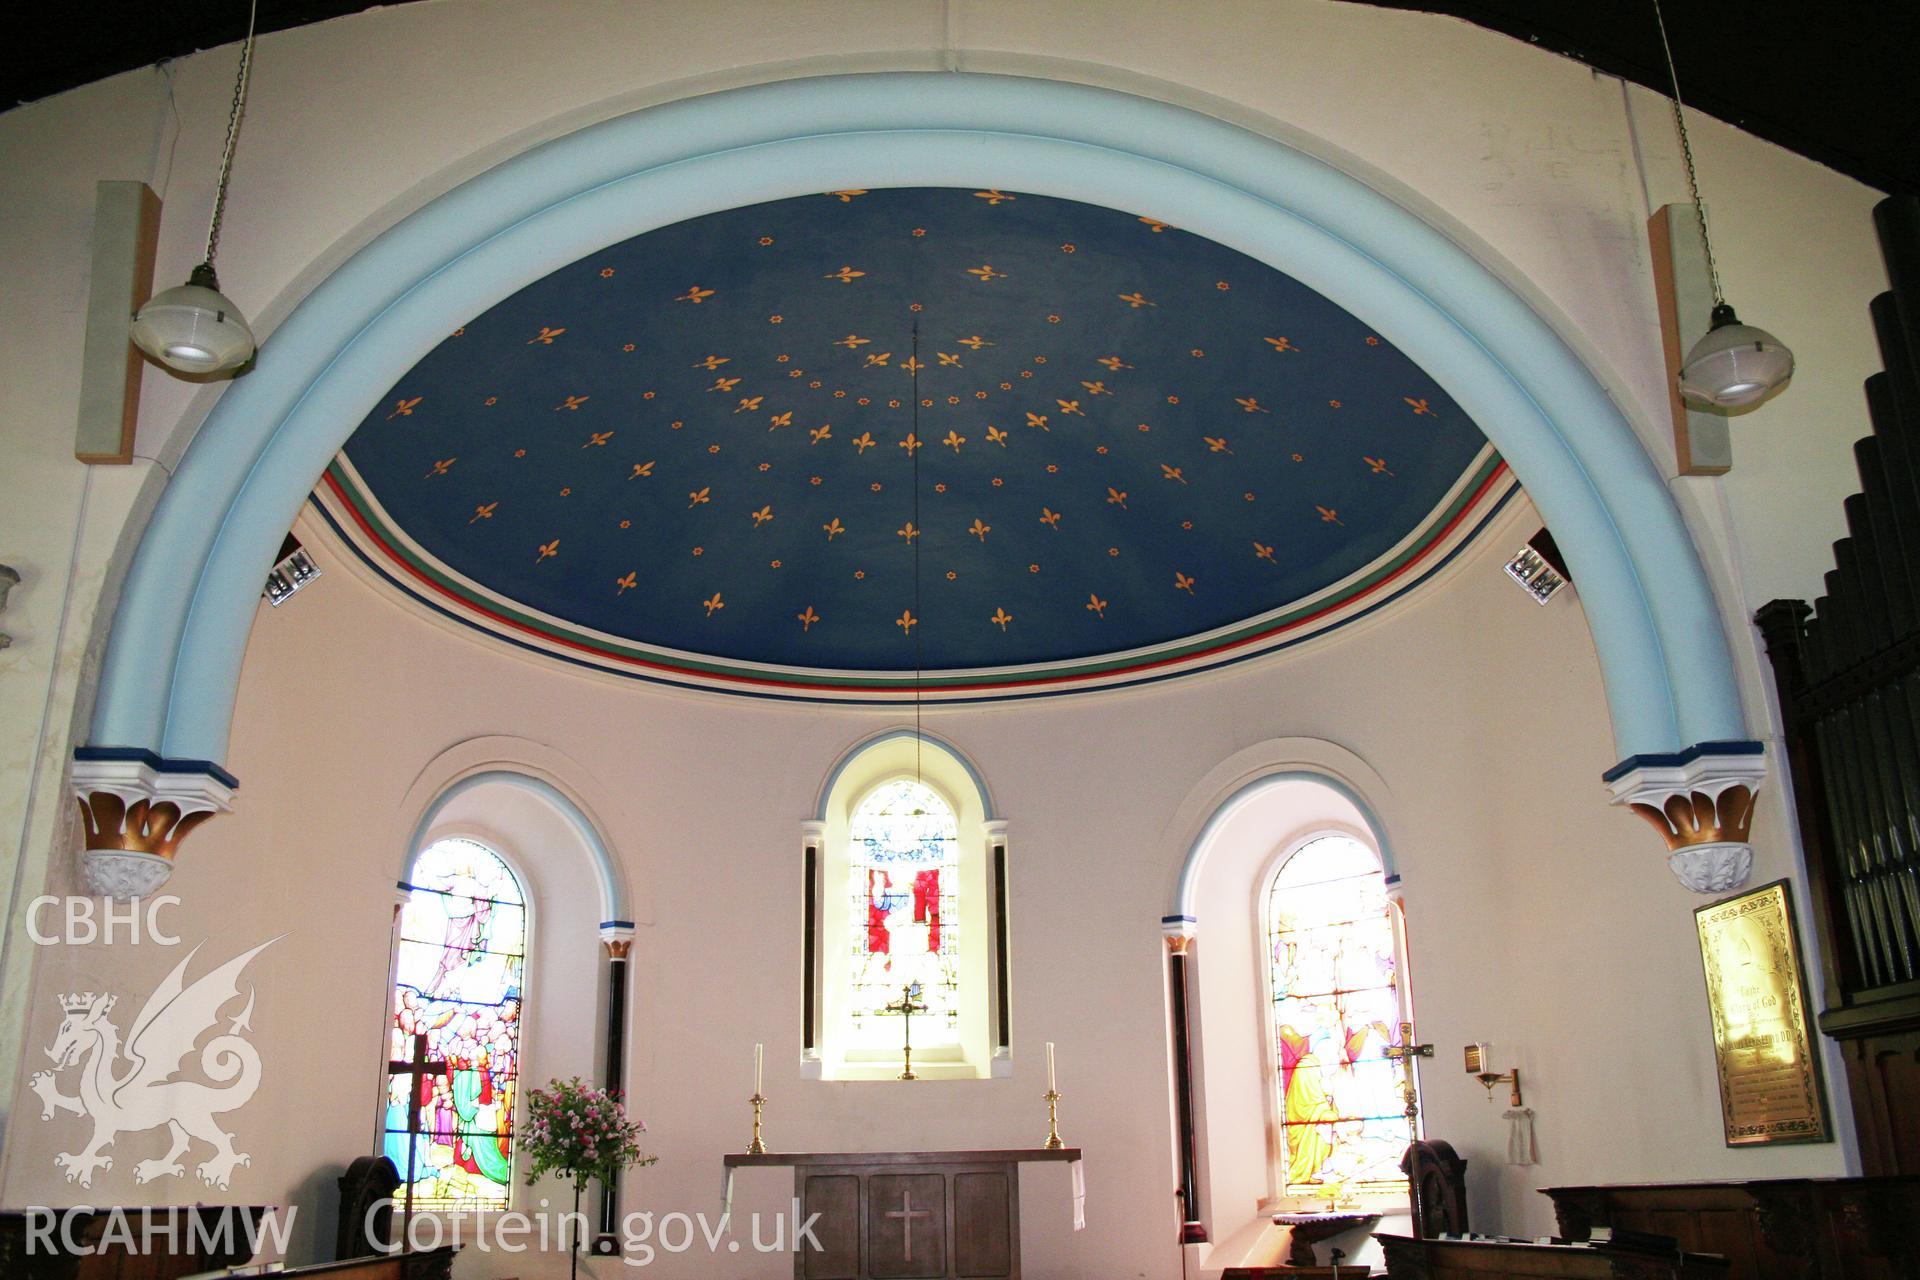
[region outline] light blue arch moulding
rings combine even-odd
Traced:
[[[261,587],[283,535],[331,458],[392,384],[450,331],[516,290],[591,251],[653,228],[723,209],[825,190],[909,185],[1000,186],[1150,215],[1225,244],[1286,272],[1359,316],[1441,382],[1501,451],[1552,528],[1579,584],[1603,673],[1617,750],[1625,757],[1670,756],[1695,744],[1746,738],[1729,651],[1704,569],[1661,478],[1604,388],[1552,329],[1494,275],[1430,225],[1352,177],[1279,141],[1183,108],[1108,90],[1047,80],[959,73],[891,73],[797,79],[696,97],[618,117],[529,150],[432,201],[357,252],[308,295],[262,347],[255,370],[226,390],[186,452],[135,555],[110,637],[87,754],[219,763],[225,757],[241,659]]]

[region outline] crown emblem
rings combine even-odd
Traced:
[[[98,1011],[102,1014],[110,1012],[115,1002],[115,997],[98,998],[94,992],[89,991],[83,994],[68,994],[59,998],[63,1012],[70,1014],[91,1011],[98,1001]]]

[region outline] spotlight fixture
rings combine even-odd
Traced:
[[[283,541],[278,561],[266,580],[263,596],[275,608],[286,602],[293,594],[320,575],[320,571],[310,555],[293,535],[289,534]]]
[[[1706,215],[1690,145],[1675,64],[1659,0],[1653,0],[1656,18],[1670,76],[1671,105],[1695,213],[1701,230],[1714,301],[1708,333],[1695,343],[1681,364],[1678,383],[1682,396],[1695,406],[1731,414],[1754,406],[1793,375],[1794,357],[1785,345],[1764,330],[1742,324],[1724,297],[1712,249]]]
[[[1553,595],[1570,581],[1569,573],[1550,532],[1543,527],[1515,555],[1504,567],[1506,572],[1541,605],[1546,605]]]
[[[254,336],[238,308],[220,292],[214,265],[237,135],[249,81],[258,0],[250,8],[248,29],[241,54],[203,262],[193,269],[186,284],[160,292],[138,310],[132,318],[131,337],[136,346],[166,368],[185,375],[207,375],[240,368],[254,355]]]

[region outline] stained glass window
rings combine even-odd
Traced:
[[[912,1017],[914,1052],[959,1044],[958,932],[957,898],[958,846],[956,818],[946,799],[920,781],[904,777],[880,785],[855,809],[850,828],[850,1014],[849,1055],[898,1057],[902,1039],[901,1017],[883,1011],[911,986],[927,1010]]]
[[[390,1043],[392,1062],[413,1061],[416,1034],[426,1035],[426,1060],[443,1074],[391,1074],[386,1099],[384,1153],[393,1160],[402,1178],[401,1200],[410,1181],[416,1209],[506,1209],[513,1159],[512,1115],[517,1089],[521,1000],[524,980],[526,908],[519,882],[497,854],[472,840],[447,839],[431,845],[416,857],[401,918]],[[416,1095],[420,1106],[419,1136],[409,1140],[409,1103]]]
[[[1398,1066],[1384,1051],[1399,1042],[1402,1012],[1395,955],[1395,932],[1380,861],[1364,843],[1346,835],[1328,835],[1305,842],[1283,864],[1270,887],[1266,917],[1271,979],[1271,1020],[1283,1113],[1284,1154],[1283,1183],[1287,1194],[1318,1195],[1338,1186],[1350,1192],[1404,1190],[1406,1183],[1397,1166],[1411,1138]]]

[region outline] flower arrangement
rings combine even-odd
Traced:
[[[642,1152],[638,1136],[646,1130],[643,1123],[631,1120],[615,1093],[586,1084],[578,1076],[566,1081],[556,1079],[528,1091],[528,1122],[521,1142],[529,1160],[526,1177],[529,1186],[549,1172],[573,1180],[576,1222],[583,1188],[588,1180],[607,1179],[626,1168],[653,1164],[658,1158]],[[577,1231],[573,1248],[574,1266],[577,1270],[579,1243]]]

